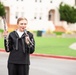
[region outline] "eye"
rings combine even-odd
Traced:
[[[23,25],[23,23],[20,23],[20,25]]]
[[[25,22],[24,25],[27,25]]]
[[[20,25],[28,25],[25,23],[20,23]]]

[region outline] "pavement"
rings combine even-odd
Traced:
[[[29,71],[29,75],[76,75],[76,60],[68,60],[64,59],[50,58],[44,57],[34,56],[30,56],[30,64],[29,69],[30,67]],[[8,75],[7,63],[8,59],[9,53],[4,52],[0,52],[0,75]]]
[[[34,53],[30,55],[32,56],[36,56],[40,57],[38,56],[42,57],[55,58],[62,59],[75,60],[76,60],[76,57],[68,56],[63,56],[57,55],[45,54]],[[5,52],[5,50],[4,49],[0,49],[0,52]]]

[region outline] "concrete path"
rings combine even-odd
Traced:
[[[62,59],[50,58],[35,56],[31,56],[31,60],[30,71],[30,75],[76,75],[76,60],[70,60]],[[4,52],[0,52],[0,75],[8,75],[7,70],[7,62],[8,56],[9,54]]]

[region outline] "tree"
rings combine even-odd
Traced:
[[[0,15],[1,17],[5,16],[6,12],[5,14],[5,9],[4,5],[0,2]]]
[[[59,6],[60,19],[62,21],[63,20],[68,22],[69,23],[75,23],[76,21],[76,8],[69,6],[71,5],[64,4],[61,2]]]
[[[5,9],[4,5],[0,2],[0,32],[2,33],[3,32],[2,25],[2,18],[5,17],[5,13],[6,15],[5,10]]]

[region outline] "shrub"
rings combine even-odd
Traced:
[[[61,35],[65,32],[60,32],[56,31],[54,33],[57,35]]]
[[[2,29],[0,29],[1,34],[4,30]]]
[[[76,21],[76,8],[75,8],[72,6],[65,4],[63,6],[63,2],[61,2],[59,6],[60,19],[62,21],[67,21],[69,23],[75,23]]]
[[[0,15],[1,17],[5,16],[5,9],[4,5],[0,2]]]

